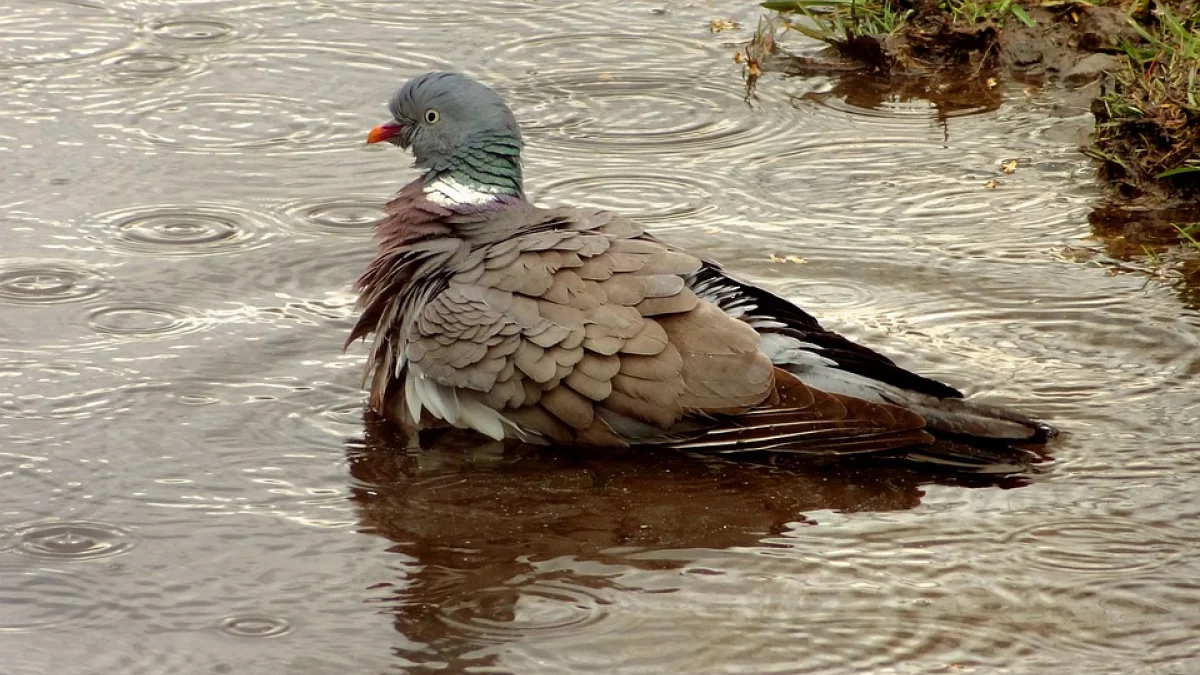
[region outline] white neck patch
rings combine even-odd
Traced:
[[[489,203],[496,200],[496,196],[501,192],[498,187],[476,185],[470,186],[459,182],[452,175],[444,174],[426,184],[423,189],[429,201],[444,207],[466,204],[476,205]]]

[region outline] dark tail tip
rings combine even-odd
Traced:
[[[1054,438],[1060,435],[1060,431],[1056,428],[1046,423],[1030,420],[1034,431],[1028,442],[1036,444],[1045,444]]]

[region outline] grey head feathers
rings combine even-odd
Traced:
[[[403,129],[391,142],[412,150],[417,166],[424,169],[442,169],[465,148],[475,148],[518,157],[522,147],[520,128],[511,110],[501,97],[489,87],[461,74],[444,72],[433,72],[416,76],[403,85],[389,100],[389,110]]]

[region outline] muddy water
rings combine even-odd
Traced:
[[[765,78],[748,105],[727,42],[746,39],[748,29],[712,35],[707,22],[723,15],[754,25],[753,2],[510,2],[7,0],[0,24],[0,601],[0,673],[705,673],[988,672],[1186,673],[1200,669],[1200,532],[1197,449],[1200,318],[1164,286],[1060,255],[1066,246],[1087,245],[1087,213],[1097,193],[1075,141],[1091,122],[1042,95],[1009,86],[985,101],[935,108],[921,99],[872,101],[871,93],[822,79]],[[527,132],[529,189],[540,201],[616,208],[800,302],[834,326],[920,370],[1047,417],[1068,431],[1049,470],[1022,485],[955,486],[894,469],[824,472],[665,455],[604,458],[445,443],[411,453],[361,417],[361,346],[340,352],[354,313],[348,286],[368,258],[378,204],[414,174],[399,151],[363,147],[364,131],[384,118],[386,95],[412,73],[452,66],[489,81],[510,99]]]

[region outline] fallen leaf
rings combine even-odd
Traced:
[[[1018,159],[1011,159],[1009,160],[1005,160],[1001,165],[1001,171],[1005,174],[1011,174],[1015,172],[1018,166]]]
[[[741,25],[737,22],[729,19],[719,18],[711,20],[709,28],[711,33],[717,33],[738,28]]]
[[[771,253],[769,256],[769,260],[773,263],[782,263],[803,264],[807,263],[807,259],[795,255],[781,256]]]
[[[995,189],[999,182],[995,179],[989,179],[985,185],[986,188],[991,189]]]
[[[998,81],[994,77],[990,77],[986,80],[986,84],[988,88],[994,88],[998,86]]]

